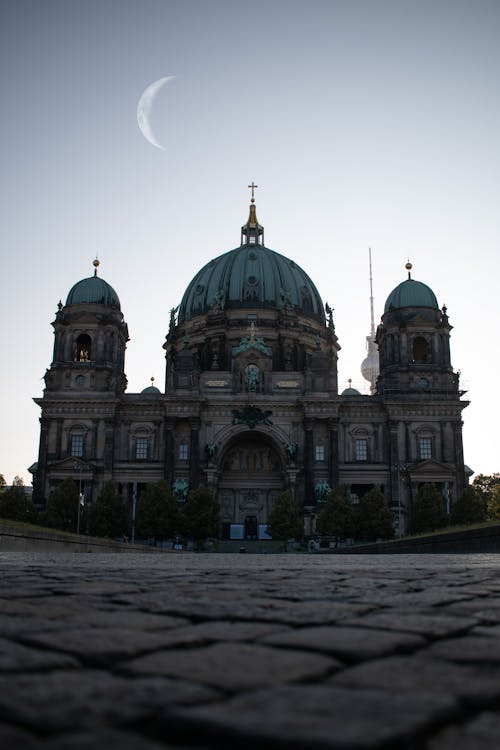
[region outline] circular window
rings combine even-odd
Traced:
[[[252,286],[254,286],[258,283],[258,279],[254,275],[250,275],[247,280],[248,284]]]
[[[80,374],[76,376],[75,381],[76,385],[81,386],[83,386],[85,383],[85,376]]]
[[[204,290],[204,285],[200,284],[198,284],[195,288],[195,294],[197,295],[201,295]]]
[[[249,260],[253,261],[257,259],[256,253],[252,251],[253,252],[250,252],[248,256]]]

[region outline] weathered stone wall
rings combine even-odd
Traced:
[[[166,550],[153,547],[116,542],[110,539],[105,539],[74,535],[60,534],[53,531],[26,529],[0,524],[0,552],[12,551],[21,552],[76,552],[100,552],[104,553],[113,552],[162,552]]]

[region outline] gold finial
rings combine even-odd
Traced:
[[[408,258],[407,264],[406,262],[405,267],[408,272],[408,279],[411,279],[411,275],[412,263],[411,263]]]
[[[250,188],[252,192],[251,195],[251,201],[252,205],[255,201],[254,196],[254,190],[259,187],[253,183],[255,182],[253,180],[252,182],[249,186],[248,184],[248,188]]]
[[[100,264],[100,262],[96,255],[96,257],[93,262],[94,269],[94,276],[97,276],[97,270]]]
[[[151,376],[150,381],[151,379],[151,384],[153,387],[154,383],[154,379],[155,380],[154,376]]]
[[[350,377],[348,380],[349,388],[353,387],[352,386],[352,380]]]

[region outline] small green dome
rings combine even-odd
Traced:
[[[66,306],[78,304],[99,304],[114,307],[120,309],[120,302],[118,296],[112,287],[103,279],[95,275],[81,280],[71,288],[66,301]]]
[[[152,395],[161,395],[160,391],[157,387],[153,386],[148,386],[141,391],[141,394]]]
[[[341,394],[343,396],[358,396],[362,395],[357,389],[350,387],[344,390]]]
[[[392,310],[407,307],[423,307],[439,309],[436,297],[433,291],[424,283],[409,278],[397,286],[389,295],[385,303],[384,314]]]

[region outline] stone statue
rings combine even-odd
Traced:
[[[174,308],[171,308],[169,312],[170,312],[169,331],[173,329],[175,327],[176,323],[175,316],[179,309],[179,306],[178,306]]]
[[[258,384],[259,376],[259,370],[255,367],[250,367],[246,370],[245,379],[245,383],[247,391],[252,392],[256,392]]]
[[[315,485],[315,499],[316,503],[321,503],[325,502],[326,496],[331,490],[331,488],[326,480],[319,480]]]
[[[205,447],[205,452],[209,461],[214,462],[216,458],[218,449],[218,447],[217,443],[213,442],[214,443],[207,443]]]
[[[287,463],[295,463],[297,457],[298,449],[298,444],[294,442],[290,442],[285,445]]]
[[[177,502],[185,502],[187,498],[188,492],[188,482],[184,479],[176,479],[172,485],[172,489]]]

